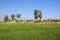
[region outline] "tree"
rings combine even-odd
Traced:
[[[34,15],[35,19],[41,18],[40,19],[41,21],[42,17],[42,12],[38,10],[34,10]]]
[[[37,13],[38,15],[38,10],[34,10],[34,18],[37,19],[38,18]]]
[[[13,13],[11,16],[12,20],[14,20],[15,15]]]
[[[42,13],[43,12],[39,11],[38,15],[38,19],[39,17],[41,21],[42,18]]]
[[[16,16],[18,19],[18,21],[20,17],[21,19],[21,14],[17,14]]]
[[[6,15],[4,18],[4,22],[8,22],[9,20],[8,16]]]

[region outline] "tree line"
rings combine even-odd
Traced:
[[[21,14],[15,14],[17,15],[13,14],[11,16],[12,21],[13,20],[15,20],[15,17],[18,18],[18,21],[20,17],[21,19]],[[4,21],[4,22],[8,22],[10,20],[8,16],[6,15],[5,14]]]
[[[34,20],[35,18],[37,21],[38,17],[41,21],[42,17],[42,11],[40,10],[36,10],[38,9],[34,10]],[[19,12],[18,14],[14,15],[16,14],[12,14],[11,17],[12,20],[15,20],[15,16],[19,21],[19,18],[21,18],[21,14]],[[4,21],[4,22],[8,22],[10,20],[8,16],[6,15],[5,14]]]

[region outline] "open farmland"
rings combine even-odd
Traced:
[[[0,40],[60,40],[60,25],[58,24],[0,24]]]

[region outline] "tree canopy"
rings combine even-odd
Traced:
[[[42,18],[42,12],[38,10],[34,10],[34,18],[36,19],[40,18],[41,21]]]
[[[16,16],[18,19],[21,18],[21,14],[17,13],[19,14],[16,14]]]
[[[15,15],[13,13],[11,16],[12,20],[14,20]]]
[[[4,17],[4,22],[8,22],[9,19],[7,15]]]

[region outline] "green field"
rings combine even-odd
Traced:
[[[0,24],[0,40],[60,40],[60,25],[58,24]]]

